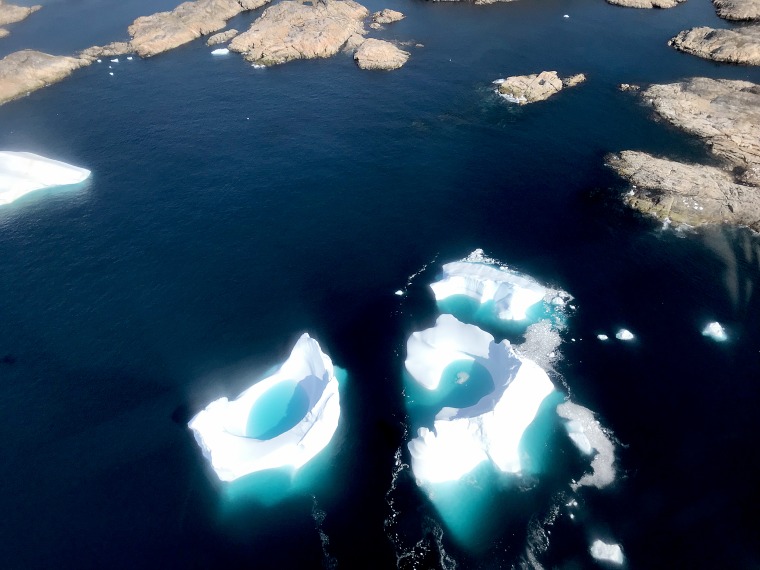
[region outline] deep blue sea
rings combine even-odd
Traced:
[[[348,55],[257,70],[235,55],[215,59],[201,40],[148,60],[96,64],[55,85],[0,107],[0,149],[32,151],[93,170],[83,188],[40,191],[0,209],[0,513],[0,568],[445,568],[480,569],[520,567],[531,548],[544,568],[594,568],[587,548],[595,536],[621,543],[628,568],[760,568],[760,543],[757,538],[760,378],[760,238],[741,228],[675,232],[620,206],[625,185],[603,166],[605,152],[635,149],[683,160],[712,160],[701,142],[665,124],[616,84],[667,82],[697,75],[760,81],[760,69],[715,64],[671,50],[666,40],[695,24],[725,27],[708,0],[691,0],[672,10],[638,11],[609,6],[603,0],[526,0],[489,6],[409,0],[367,0],[368,9],[395,8],[408,17],[373,36],[418,42],[406,67],[390,73],[360,71]],[[407,337],[434,322],[437,312],[429,286],[444,264],[476,249],[575,296],[553,381],[576,402],[593,410],[617,440],[619,479],[607,490],[582,489],[574,520],[565,507],[567,480],[547,469],[538,494],[495,497],[499,527],[488,541],[470,549],[457,542],[396,458],[409,462],[402,372]],[[308,331],[348,376],[341,388],[342,419],[333,441],[320,458],[321,476],[270,505],[219,484],[186,426],[189,418],[218,396],[234,397],[284,358],[303,331]],[[42,0],[44,7],[0,41],[0,57],[26,47],[61,54],[125,38],[133,18],[175,6],[174,0]],[[588,75],[587,83],[532,106],[515,108],[491,92],[493,79],[547,69]],[[636,334],[634,343],[599,342],[595,335],[625,327]],[[730,340],[719,344],[700,335],[712,319],[725,324]],[[554,461],[569,469],[575,459],[569,446]],[[397,536],[388,530],[393,508],[403,520]],[[245,29],[258,12],[235,18],[229,26]],[[533,549],[538,526],[546,547]]]

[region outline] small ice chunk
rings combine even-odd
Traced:
[[[225,55],[229,54],[229,49],[225,48],[219,48],[212,51],[211,54],[217,56]]]
[[[230,481],[254,472],[285,467],[298,469],[324,449],[332,438],[338,426],[340,411],[338,384],[331,358],[322,352],[318,343],[305,333],[297,341],[289,357],[274,374],[254,384],[233,401],[223,397],[210,403],[189,422],[188,427],[194,432],[195,438],[220,480]],[[297,398],[304,406],[304,416],[286,431],[267,438],[250,430],[251,415],[259,411],[261,401],[271,404],[267,399],[274,393],[282,391],[292,390],[293,396],[287,405],[289,410]]]
[[[265,69],[266,67],[266,66],[262,64],[257,64],[255,63],[251,66],[255,69]]]
[[[567,14],[566,14],[562,17],[566,19],[569,18],[571,17]]]
[[[629,341],[633,339],[634,339],[634,335],[628,330],[623,328],[618,331],[615,335],[617,339],[625,341]]]
[[[115,74],[113,72],[109,72],[109,75],[112,76]]]
[[[31,153],[23,152],[0,151],[0,204],[7,204],[30,192],[44,188],[69,185],[80,183],[87,179],[91,174],[89,170],[64,163]]]
[[[598,560],[602,560],[611,562],[620,565],[624,562],[624,558],[620,544],[608,544],[598,539],[593,542],[590,551],[592,557]]]
[[[394,294],[398,296],[402,296],[404,295],[404,291],[402,290],[396,290]]]
[[[609,337],[605,334],[599,334],[598,333],[597,338],[602,341],[607,341]]]
[[[118,63],[119,61],[118,57],[110,60],[113,63]]]
[[[702,330],[702,335],[709,337],[716,341],[721,342],[726,341],[728,337],[724,328],[719,322],[711,322]]]
[[[126,59],[129,61],[133,60],[133,57],[132,56],[128,56]]]
[[[97,59],[97,63],[101,63],[103,61],[101,59]]]

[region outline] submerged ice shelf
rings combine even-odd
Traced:
[[[437,390],[445,376],[454,375],[456,385],[477,381],[489,387],[478,400],[462,407],[443,407],[435,417],[433,430],[421,426],[417,437],[408,443],[414,476],[420,484],[458,480],[483,462],[489,461],[502,472],[520,473],[522,466],[518,447],[523,434],[535,417],[542,402],[555,389],[545,371],[533,362],[518,356],[508,341],[496,343],[493,336],[475,326],[462,323],[450,315],[441,315],[433,328],[412,334],[407,344],[406,369],[415,381],[427,390]]]
[[[29,193],[39,189],[77,184],[86,180],[92,174],[89,170],[31,153],[23,152],[0,151],[0,204],[7,204]]]
[[[340,413],[338,383],[331,359],[322,352],[318,343],[307,334],[303,334],[296,343],[290,355],[277,372],[253,385],[232,402],[223,397],[212,402],[194,417],[188,424],[204,454],[221,480],[230,481],[254,472],[283,467],[299,469],[327,446],[337,429]]]

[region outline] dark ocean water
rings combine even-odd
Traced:
[[[214,59],[201,41],[148,60],[90,66],[58,84],[0,108],[0,149],[32,151],[89,168],[94,174],[84,189],[40,191],[0,210],[0,436],[5,445],[0,468],[0,566],[5,568],[100,567],[395,568],[398,546],[385,534],[396,451],[406,442],[401,373],[408,334],[432,324],[437,312],[428,288],[440,265],[477,249],[576,296],[555,380],[567,386],[575,402],[593,409],[618,440],[619,481],[604,491],[583,491],[575,523],[562,508],[550,528],[549,549],[538,556],[546,567],[583,568],[593,564],[586,551],[594,536],[609,537],[623,544],[629,568],[760,568],[760,549],[754,532],[758,501],[757,410],[760,405],[760,240],[745,230],[721,228],[679,234],[624,210],[617,199],[625,187],[602,165],[605,152],[634,148],[686,160],[708,157],[700,142],[652,118],[649,110],[615,87],[620,82],[665,82],[696,75],[760,81],[760,69],[712,64],[668,49],[666,39],[690,25],[724,26],[707,0],[691,0],[671,11],[638,11],[615,8],[599,0],[533,1],[487,6],[372,0],[369,9],[398,8],[408,17],[377,35],[422,43],[405,67],[392,73],[362,73],[346,55],[255,71],[235,55]],[[184,423],[213,398],[236,395],[285,356],[306,330],[349,376],[341,391],[342,419],[336,438],[320,459],[324,471],[306,489],[270,506],[221,487]],[[422,494],[407,482],[401,496],[405,543],[421,541],[418,568],[436,567],[438,541],[459,568],[502,568],[517,563],[554,500],[551,494],[499,510],[504,531],[488,545],[471,552],[452,541]],[[131,18],[171,7],[173,2],[88,2],[50,2],[0,42],[0,56],[28,46],[60,54],[122,38]],[[516,110],[490,91],[494,78],[543,70],[588,74],[588,82],[545,103]],[[634,343],[600,343],[594,336],[626,326],[638,337]],[[730,341],[719,345],[699,334],[711,319],[725,324]],[[428,263],[402,299],[392,294]],[[256,16],[250,13],[230,23],[241,30]],[[567,483],[546,476],[551,493]]]

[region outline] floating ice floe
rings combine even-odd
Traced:
[[[253,63],[251,66],[252,68],[257,69],[265,69],[266,67],[266,65]]]
[[[110,60],[113,63],[118,63],[119,61],[118,57]]]
[[[456,295],[463,295],[483,304],[493,302],[498,317],[503,320],[521,321],[527,318],[526,310],[544,300],[549,290],[530,277],[522,275],[505,267],[497,267],[485,260],[482,250],[476,250],[467,260],[443,265],[443,274],[440,280],[431,284],[436,300],[440,301]]]
[[[204,454],[221,480],[228,481],[262,470],[285,467],[299,469],[327,446],[337,429],[340,413],[338,383],[332,362],[321,350],[318,343],[307,334],[303,334],[295,345],[290,355],[277,372],[253,385],[232,402],[223,397],[212,402],[192,419],[188,424]]]
[[[397,290],[393,293],[398,296],[402,296],[404,295],[404,291],[402,290]]]
[[[225,55],[229,54],[229,49],[225,48],[219,48],[212,51],[211,54],[216,56]]]
[[[557,406],[557,414],[568,421],[565,426],[571,440],[582,453],[589,455],[595,451],[596,453],[591,462],[592,473],[583,475],[579,481],[570,486],[575,490],[582,486],[593,486],[599,488],[605,487],[614,481],[616,473],[614,465],[615,459],[615,450],[613,442],[607,435],[601,425],[595,418],[592,411],[582,406],[567,401]]]
[[[711,338],[716,341],[722,342],[727,340],[727,334],[724,328],[720,323],[716,322],[710,322],[702,331],[702,335]]]
[[[523,434],[535,417],[542,402],[555,389],[545,371],[532,361],[518,357],[507,340],[496,344],[493,336],[472,325],[462,323],[450,315],[441,315],[433,328],[412,334],[407,344],[406,368],[414,380],[428,390],[437,390],[444,374],[455,375],[457,385],[470,381],[470,375],[488,376],[491,389],[474,404],[463,408],[444,407],[435,417],[433,430],[423,427],[418,430],[418,436],[408,444],[412,459],[412,470],[419,484],[458,480],[484,461],[491,461],[501,472],[518,473],[522,468],[518,447]]]
[[[598,560],[602,560],[614,563],[619,565],[623,564],[624,558],[620,545],[616,544],[608,544],[598,539],[591,544],[590,553],[592,557]]]
[[[598,333],[597,338],[602,341],[606,341],[610,338],[605,334],[599,334]]]
[[[132,56],[128,56],[126,59],[129,61],[132,61],[133,59],[133,57]]]
[[[627,341],[632,340],[635,338],[634,336],[629,330],[625,329],[620,329],[616,334],[615,336],[617,339]]]
[[[571,17],[567,14],[566,14],[562,16],[564,17],[563,18],[567,19]]]
[[[31,153],[21,152],[0,151],[0,204],[7,204],[30,192],[45,188],[77,184],[86,180],[92,174],[89,170]]]
[[[112,76],[115,74],[113,72],[109,72],[109,75]]]

